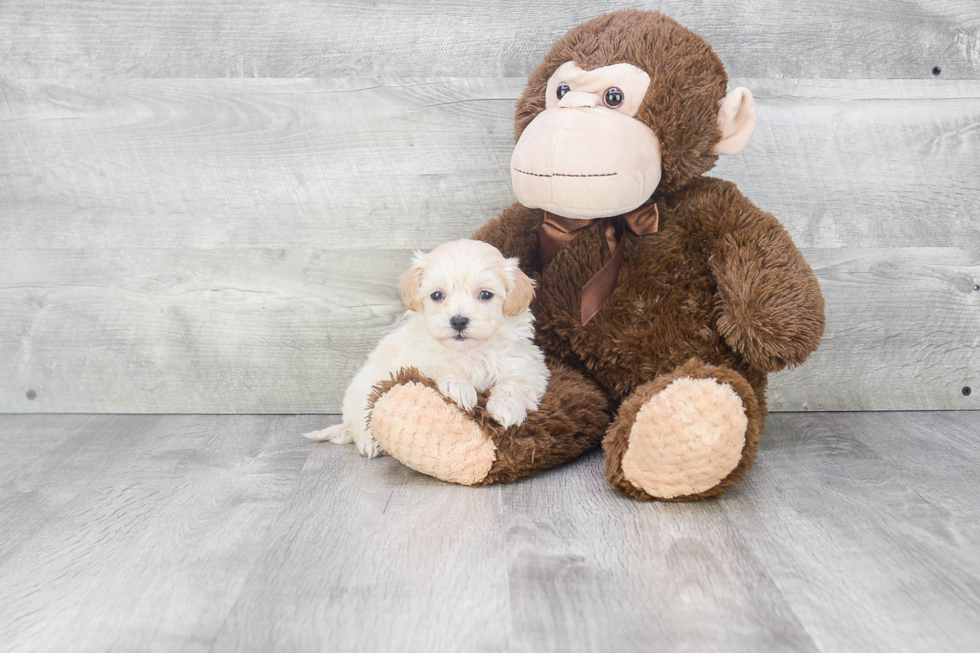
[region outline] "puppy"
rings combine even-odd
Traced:
[[[343,424],[305,434],[309,439],[344,444],[353,442],[361,454],[371,458],[382,453],[368,422],[368,401],[374,386],[402,368],[412,366],[437,382],[440,392],[467,412],[476,405],[478,392],[490,391],[486,408],[491,417],[504,427],[521,424],[529,411],[535,411],[547,385],[549,374],[542,351],[533,344],[533,318],[528,308],[534,294],[533,283],[520,269],[518,259],[505,259],[495,247],[483,242],[465,239],[442,244],[426,255],[416,251],[412,266],[400,279],[400,293],[407,310],[405,323],[382,340],[352,381],[343,398]]]

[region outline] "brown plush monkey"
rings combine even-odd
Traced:
[[[768,373],[803,362],[817,347],[824,329],[823,298],[813,272],[778,221],[749,202],[732,183],[704,176],[720,154],[736,154],[745,147],[755,126],[753,96],[743,87],[726,92],[727,76],[721,61],[702,38],[660,13],[629,10],[604,15],[576,27],[558,41],[532,75],[516,109],[517,144],[512,161],[513,185],[518,201],[474,235],[517,258],[540,285],[533,305],[539,344],[547,354],[553,377],[541,405],[522,425],[503,430],[479,407],[465,414],[438,393],[433,382],[408,369],[377,389],[372,417],[375,436],[385,450],[406,465],[444,480],[471,485],[508,481],[566,462],[603,442],[608,481],[622,493],[638,499],[687,500],[716,496],[741,480],[753,461],[766,414],[765,393]]]

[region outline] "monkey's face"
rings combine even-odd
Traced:
[[[519,202],[530,208],[539,208],[565,217],[587,219],[615,216],[636,209],[650,198],[661,180],[661,150],[657,137],[647,125],[635,118],[650,84],[650,76],[639,68],[625,62],[584,71],[571,61],[559,67],[548,81],[545,109],[526,126],[515,148],[511,163],[513,188]]]
[[[663,182],[677,184],[682,166],[688,175],[699,174],[697,167],[708,170],[718,154],[738,154],[746,145],[755,127],[755,105],[750,91],[736,87],[720,98],[714,110],[702,111],[705,93],[712,90],[711,74],[707,85],[696,77],[709,69],[710,58],[702,65],[696,59],[689,63],[688,84],[680,76],[669,85],[650,91],[651,77],[646,71],[629,63],[616,63],[586,71],[569,61],[559,66],[547,82],[544,108],[524,127],[511,159],[513,189],[520,203],[530,208],[539,208],[567,218],[592,219],[620,215],[643,205],[653,194],[665,175],[674,174]],[[664,150],[655,130],[637,116],[642,106],[647,120],[654,120],[668,144]],[[673,147],[673,168],[664,174],[665,154]],[[680,165],[683,158],[696,159],[695,165]],[[705,47],[702,58],[714,55]],[[715,80],[724,85],[723,71]],[[657,107],[652,112],[647,100]]]

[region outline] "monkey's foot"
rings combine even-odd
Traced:
[[[606,398],[596,386],[576,372],[556,363],[551,366],[549,386],[536,411],[529,412],[523,422],[504,428],[488,411],[488,395],[482,394],[473,410],[465,412],[438,391],[437,384],[413,368],[402,369],[389,380],[377,385],[373,396],[372,433],[387,453],[407,466],[445,481],[466,485],[482,485],[512,481],[566,462],[596,447],[606,431],[609,423]]]
[[[748,384],[731,370],[715,369],[738,377],[723,380],[704,373],[711,369],[699,363],[701,375],[659,379],[638,388],[624,404],[605,441],[607,453],[607,475],[611,483],[624,494],[640,499],[685,500],[706,498],[723,493],[723,488],[739,481],[754,457],[761,421],[754,394]]]
[[[391,456],[410,468],[444,481],[465,485],[476,485],[486,478],[496,458],[496,445],[470,417],[422,377],[415,381],[407,381],[388,387],[375,399],[371,420],[373,434],[383,449]]]

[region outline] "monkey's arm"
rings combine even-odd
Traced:
[[[530,275],[536,263],[537,237],[537,229],[543,221],[542,211],[529,209],[516,203],[507,208],[497,217],[483,225],[473,234],[472,238],[486,242],[496,247],[506,257],[518,257],[524,272]]]
[[[726,193],[728,200],[720,231],[713,247],[711,265],[717,281],[718,297],[722,310],[717,324],[720,332],[731,347],[743,355],[753,366],[766,372],[775,372],[787,366],[802,364],[818,346],[825,328],[824,300],[814,273],[781,224],[771,215],[757,208],[732,187],[733,193]]]

